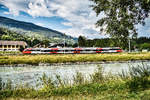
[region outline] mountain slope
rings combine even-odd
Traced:
[[[8,18],[0,16],[0,27],[4,27],[14,31],[20,34],[26,35],[32,37],[36,38],[40,38],[41,40],[46,38],[49,39],[53,40],[55,42],[63,42],[65,38],[68,42],[72,42],[73,43],[77,41],[77,38],[74,38],[70,36],[68,36],[62,33],[55,30],[54,30],[47,28],[39,26],[29,22],[18,21],[13,19]]]
[[[37,32],[41,32],[47,37],[57,36],[55,37],[59,36],[57,37],[61,36],[59,37],[64,36],[64,34],[60,32],[50,29],[36,25],[32,23],[27,22],[19,21],[4,17],[0,16],[0,24],[4,26],[6,26],[11,28],[15,28],[19,29],[17,28],[27,31]]]

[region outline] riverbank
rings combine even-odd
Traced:
[[[46,100],[44,99],[51,100],[59,100],[57,99],[64,100],[114,100],[148,100],[150,99],[149,94],[150,96],[150,67],[146,65],[145,65],[137,67],[133,67],[128,74],[124,72],[119,74],[118,76],[109,75],[105,76],[103,73],[103,71],[102,67],[98,67],[98,69],[95,73],[90,75],[90,79],[88,79],[84,78],[82,74],[77,72],[73,79],[73,84],[69,84],[63,80],[61,78],[59,75],[56,75],[56,81],[52,80],[53,79],[45,74],[41,77],[39,79],[42,83],[43,87],[37,90],[31,87],[28,87],[28,85],[17,85],[17,87],[13,88],[10,80],[8,80],[4,85],[4,83],[0,81],[0,98],[4,99],[5,100],[13,100],[22,98],[25,99],[41,99]],[[38,83],[38,82],[39,81],[35,82]]]
[[[120,61],[120,62],[124,61],[128,61],[145,60],[150,60],[150,52],[146,53],[121,53],[105,54],[61,54],[45,55],[5,55],[0,56],[0,65],[12,65],[25,64],[32,65],[49,64],[54,64],[69,63],[67,64],[76,63],[81,63],[102,62],[109,62]]]

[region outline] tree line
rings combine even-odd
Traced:
[[[125,50],[128,50],[129,48],[129,40],[128,40],[125,42],[120,40],[116,38],[110,38],[94,39],[86,39],[85,37],[81,36],[79,36],[78,41],[78,46],[81,47],[120,47]],[[150,37],[140,37],[138,38],[132,38],[130,39],[131,49],[132,50],[139,49],[137,50],[148,49],[150,50]]]

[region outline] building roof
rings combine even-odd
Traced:
[[[23,41],[1,41],[0,39],[0,45],[20,45],[27,46],[27,43]]]

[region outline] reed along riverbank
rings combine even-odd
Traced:
[[[43,55],[4,55],[0,56],[0,65],[7,65],[22,64],[39,65],[41,63],[46,63],[50,64],[57,63],[68,63],[85,62],[97,62],[114,61],[126,61],[143,60],[150,60],[150,52],[146,53],[120,53],[104,54],[59,54]]]
[[[150,66],[146,65],[142,65],[142,66],[133,67],[131,68],[129,74],[124,71],[116,76],[111,75],[104,75],[102,67],[99,66],[97,71],[94,73],[90,75],[90,79],[88,79],[84,78],[82,74],[78,72],[76,74],[73,79],[73,84],[69,84],[63,80],[61,78],[59,75],[56,75],[56,81],[53,81],[51,77],[45,74],[41,77],[39,79],[43,87],[39,89],[35,89],[27,85],[21,86],[23,85],[17,85],[16,87],[12,87],[11,80],[7,80],[4,84],[4,82],[0,81],[0,98],[6,100],[17,100],[24,99],[22,100],[28,99],[32,99],[43,100],[47,99],[48,100],[76,100],[148,100],[150,99],[149,94],[150,96]]]

